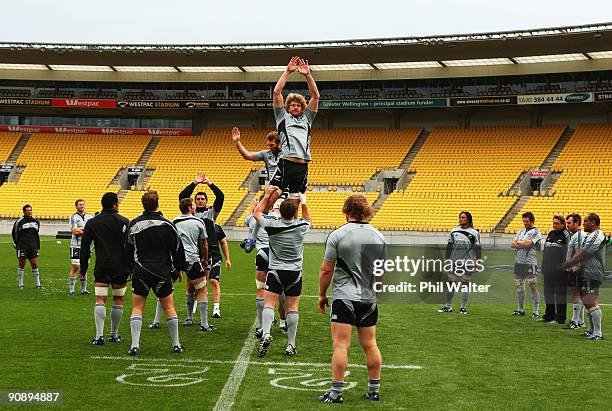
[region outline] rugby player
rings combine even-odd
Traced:
[[[180,344],[178,329],[178,319],[173,300],[173,278],[178,277],[179,281],[183,278],[181,272],[186,270],[185,252],[179,235],[173,223],[163,217],[158,206],[158,193],[152,189],[143,194],[142,199],[144,213],[130,222],[128,229],[127,249],[132,260],[133,273],[132,284],[132,299],[131,332],[132,342],[128,355],[135,356],[139,355],[143,311],[150,289],[158,297],[166,315],[169,332],[172,339],[172,350],[175,354],[184,352],[184,347]]]
[[[481,258],[480,234],[478,230],[473,227],[473,218],[470,212],[462,211],[459,215],[459,225],[451,230],[446,249],[446,259],[453,261],[454,270],[448,273],[448,283],[456,282],[469,283],[476,266],[476,261]],[[447,286],[446,301],[443,307],[437,311],[443,313],[452,312],[452,302],[454,294],[453,288]],[[461,296],[461,306],[459,312],[461,314],[467,314],[467,304],[469,296],[469,291],[462,291]],[[467,265],[474,268],[470,269],[465,269],[467,260],[472,263]],[[459,260],[462,264],[456,264]]]
[[[197,302],[197,306],[200,312],[201,318],[200,327],[201,331],[211,331],[215,328],[208,323],[208,294],[206,277],[206,273],[209,269],[208,264],[208,248],[206,228],[202,219],[195,217],[195,205],[190,198],[185,198],[180,201],[179,207],[182,215],[173,220],[183,245],[187,267],[187,280],[188,297],[194,292]],[[187,300],[187,312],[189,316],[193,311],[194,301]]]
[[[96,254],[96,260],[94,270],[94,281],[96,302],[94,309],[94,315],[96,335],[91,341],[91,345],[104,345],[104,325],[106,317],[106,304],[109,285],[112,290],[113,304],[111,310],[111,331],[108,341],[116,343],[121,342],[122,338],[119,334],[119,328],[123,313],[124,297],[130,272],[130,260],[125,247],[127,239],[128,219],[118,214],[119,203],[117,193],[109,192],[103,195],[101,201],[102,209],[101,213],[90,219],[84,227],[83,234],[80,240],[81,251],[79,256],[80,260],[80,278],[86,278],[91,252],[91,246],[93,242]]]
[[[575,329],[584,327],[584,306],[578,285],[581,283],[582,271],[579,264],[568,268],[568,284],[569,290],[572,295],[573,303],[573,314],[571,319],[565,329]],[[566,227],[571,237],[567,249],[566,261],[571,260],[581,248],[584,238],[584,233],[581,228],[582,220],[580,214],[571,214],[566,217]]]
[[[71,229],[72,236],[71,237],[70,247],[71,269],[69,275],[69,295],[74,297],[77,271],[79,271],[80,259],[81,240],[84,230],[85,225],[93,216],[85,212],[85,202],[81,199],[76,199],[75,204],[76,212],[71,216],[69,222]],[[88,295],[87,286],[87,280],[86,276],[80,276],[80,295]]]
[[[232,130],[232,138],[238,151],[245,160],[254,161],[263,161],[265,165],[267,174],[266,179],[266,184],[268,183],[276,171],[281,152],[281,146],[278,132],[274,131],[267,134],[266,138],[268,149],[256,152],[250,152],[240,143],[240,131],[236,126]],[[249,225],[249,237],[243,241],[239,246],[247,252],[251,252],[253,248],[253,242],[248,240],[255,238],[251,235],[256,226],[257,231],[260,231],[255,221],[255,225],[252,229]]]
[[[303,243],[305,235],[311,225],[311,219],[304,195],[300,193],[300,198],[302,218],[297,218],[298,210],[298,205],[294,200],[286,199],[280,205],[280,218],[272,215],[263,215],[271,195],[277,191],[274,187],[268,187],[263,198],[253,212],[254,217],[268,234],[270,250],[269,263],[269,269],[266,279],[266,288],[264,292],[264,306],[262,317],[263,336],[258,351],[258,357],[265,357],[272,340],[270,332],[274,316],[274,309],[278,303],[280,295],[284,292],[285,296],[288,343],[285,351],[286,355],[293,356],[297,354],[296,343],[296,336],[299,317],[298,308],[302,287]]]
[[[325,314],[328,304],[327,290],[331,282],[332,289],[330,317],[333,349],[332,364],[332,388],[319,397],[321,402],[342,403],[345,373],[348,367],[348,354],[353,326],[357,327],[359,341],[365,353],[368,373],[368,389],[364,398],[378,402],[380,385],[382,358],[376,342],[376,327],[378,316],[378,310],[374,288],[375,279],[373,268],[373,259],[385,259],[385,237],[376,229],[368,223],[372,216],[372,209],[364,195],[354,194],[346,199],[342,210],[348,223],[331,232],[326,242],[325,252],[319,275],[319,298],[318,303],[321,314]]]
[[[583,303],[586,308],[590,326],[585,333],[586,338],[590,340],[603,340],[602,325],[602,312],[598,303],[599,287],[601,286],[605,272],[605,254],[607,241],[605,235],[600,229],[600,218],[596,213],[591,213],[584,217],[584,230],[586,233],[581,248],[572,259],[566,262],[563,267],[566,268],[572,267],[580,263],[582,267],[582,274],[579,286],[581,293]]]
[[[567,303],[567,272],[560,266],[566,261],[567,247],[570,240],[570,235],[566,228],[565,218],[557,215],[553,217],[553,230],[549,232],[545,241],[544,246],[542,264],[542,271],[544,282],[544,292],[546,309],[541,321],[553,324],[564,324],[566,319]]]
[[[278,162],[276,172],[272,175],[269,185],[278,188],[270,197],[265,209],[270,209],[283,192],[287,192],[290,198],[294,199],[298,205],[299,193],[305,193],[307,186],[308,164],[311,160],[310,146],[312,125],[317,112],[320,95],[307,61],[298,57],[292,57],[285,70],[280,77],[273,91],[273,105],[278,135],[281,143],[281,157]],[[290,93],[285,101],[282,94],[285,85],[290,75],[296,71],[305,77],[311,97],[307,104],[305,97],[297,93]],[[245,244],[245,250],[251,249],[255,244],[257,233],[257,226],[251,236]]]
[[[35,281],[35,288],[39,289],[43,287],[40,282],[39,263],[40,237],[39,238],[40,224],[38,219],[32,217],[32,208],[28,203],[22,207],[23,217],[19,218],[14,224],[12,230],[12,235],[13,247],[15,248],[18,261],[18,289],[24,289],[23,281],[26,258],[30,263],[33,277]]]
[[[526,212],[522,214],[522,220],[524,227],[516,235],[512,241],[511,246],[516,252],[514,271],[518,302],[518,309],[513,312],[513,316],[525,316],[525,281],[529,286],[531,290],[533,308],[532,317],[539,318],[539,302],[540,296],[537,284],[537,263],[536,254],[537,246],[542,238],[540,231],[534,226],[535,220],[535,215],[531,212]]]

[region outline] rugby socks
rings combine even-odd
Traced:
[[[256,304],[257,320],[257,324],[258,324],[257,328],[262,328],[262,315],[264,307],[264,298],[262,297],[256,297]]]
[[[469,292],[465,291],[461,293],[461,308],[466,308],[469,297]]]
[[[518,311],[525,312],[525,301],[526,291],[524,287],[525,286],[521,287],[517,287],[518,307]]]
[[[287,328],[288,340],[288,344],[289,344],[295,347],[296,345],[295,341],[297,332],[297,328],[299,319],[299,313],[296,311],[288,311],[286,317]]]
[[[281,295],[280,293],[279,301],[280,305],[285,309],[286,307],[285,303],[286,297],[284,293],[282,293]]]
[[[200,325],[206,328],[210,327],[209,326],[208,319],[208,300],[203,300],[205,301],[198,301],[197,304],[197,308],[199,309],[201,320]]]
[[[532,291],[532,293],[531,298],[532,296],[533,312],[535,313],[539,313],[539,309],[540,295],[539,291],[535,290],[537,291]]]
[[[142,317],[132,315],[130,323],[132,340],[131,347],[139,348],[139,344],[142,325]]]
[[[329,395],[334,400],[341,396],[343,392],[345,383],[342,381],[332,380],[332,386]]]
[[[69,290],[70,294],[73,294],[75,290],[75,288],[76,278],[72,277],[69,277]]]
[[[36,287],[41,287],[40,277],[39,270],[37,267],[36,269],[32,269],[32,274],[35,280]]]
[[[593,333],[594,331],[594,325],[592,315],[590,311],[591,310],[587,310],[587,313],[589,325],[588,331],[589,333]]]
[[[219,311],[220,309],[220,302],[214,302],[213,305],[213,311]]]
[[[87,278],[85,275],[80,281],[80,292],[85,293],[83,292],[87,292]]]
[[[446,307],[450,307],[452,306],[452,302],[454,295],[454,291],[452,291],[450,284],[453,284],[449,282],[447,284],[447,289],[445,305]]]
[[[380,379],[372,379],[370,378],[368,382],[368,392],[371,393],[378,393],[380,389]]]
[[[156,309],[155,312],[155,316],[153,321],[156,323],[160,323],[161,317],[163,310],[161,303],[159,299],[157,299]]]
[[[195,302],[195,292],[191,293],[188,292],[186,295],[187,315],[187,319],[193,319],[194,306]]]
[[[582,308],[582,311],[584,307],[582,302],[580,301],[575,301],[573,304],[573,312],[572,321],[577,323],[581,323],[579,319],[580,317],[580,312]],[[582,324],[584,322],[583,319]]]
[[[94,315],[96,331],[96,339],[103,337],[104,329],[104,325],[106,316],[106,312],[105,305],[101,303],[96,303],[94,309]]]
[[[263,334],[264,336],[270,334],[272,323],[274,319],[274,309],[271,307],[265,307],[263,308],[262,317],[262,324]]]
[[[18,285],[19,287],[23,287],[23,283],[24,273],[25,270],[21,268],[18,268],[17,273],[18,271]]]
[[[177,316],[175,316],[167,318],[167,321],[169,333],[172,339],[172,342],[173,346],[180,346],[179,337],[178,324],[178,320]]]
[[[119,328],[123,313],[123,305],[112,305],[111,314],[111,335],[116,336],[118,335]]]
[[[280,319],[279,322],[279,326],[280,328],[284,328],[286,325],[286,320],[284,319]]]
[[[602,334],[601,326],[602,318],[602,314],[601,310],[599,306],[595,306],[597,307],[590,308],[588,311],[590,319],[591,318],[593,329],[593,333],[601,336]]]
[[[584,324],[584,316],[585,308],[583,302],[581,302],[578,316],[578,323],[580,324]]]

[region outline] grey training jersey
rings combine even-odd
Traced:
[[[187,215],[183,214],[173,220],[185,251],[185,258],[190,270],[193,263],[200,261],[200,240],[207,240],[207,232],[203,220],[192,215]]]
[[[282,157],[293,157],[302,159],[307,161],[311,161],[310,147],[311,129],[316,113],[307,108],[302,115],[295,117],[288,113],[284,107],[274,107],[274,111],[277,129],[281,143]]]
[[[255,157],[256,161],[263,161],[265,164],[267,172],[267,181],[271,180],[272,177],[276,171],[278,162],[282,155],[281,152],[275,154],[270,150],[263,150],[255,153]]]
[[[570,239],[567,246],[566,261],[568,261],[575,256],[576,252],[581,249],[584,238],[584,233],[582,230],[578,230],[575,232],[570,234]],[[568,270],[576,272],[580,270],[580,266],[579,264],[571,267]]]
[[[256,250],[258,251],[264,248],[269,248],[269,238],[266,230],[258,230],[258,234],[256,240]],[[253,230],[257,222],[253,215],[254,214],[249,214],[244,221],[245,225],[248,226],[251,231]]]
[[[303,245],[304,237],[310,226],[310,222],[301,218],[290,221],[269,215],[264,215],[260,221],[260,226],[267,232],[269,239],[270,260],[269,265],[270,269],[294,271],[301,271],[303,262]]]
[[[335,267],[332,282],[332,301],[338,299],[356,301],[366,303],[376,303],[376,295],[374,288],[375,278],[373,269],[374,259],[385,259],[385,238],[379,231],[369,224],[360,222],[350,222],[331,232],[326,242],[324,259],[335,263]]]
[[[600,230],[596,230],[596,231],[586,234],[582,244],[582,253],[585,255],[582,261],[583,275],[586,278],[594,279],[599,281],[603,281],[605,269],[605,261],[606,239],[604,233]]]
[[[535,227],[528,229],[528,230],[524,228],[519,231],[513,239],[519,241],[531,240],[534,244],[528,248],[521,248],[516,250],[516,254],[515,263],[520,264],[537,265],[536,250],[537,252],[537,245],[542,238],[540,231]]]
[[[93,216],[90,214],[85,213],[82,217],[79,213],[74,213],[70,218],[70,225],[71,229],[75,227],[84,228],[85,225]],[[71,248],[80,248],[81,244],[81,236],[77,236],[72,234],[70,245]]]
[[[219,213],[213,209],[215,208],[213,207],[209,207],[203,212],[195,212],[194,216],[203,220],[205,219],[209,219],[210,220],[214,223]]]
[[[463,228],[459,226],[452,229],[449,235],[448,243],[452,245],[451,253],[449,259],[456,261],[460,260],[467,261],[472,261],[475,263],[478,258],[477,251],[478,246],[480,246],[480,233],[475,228],[471,227]]]

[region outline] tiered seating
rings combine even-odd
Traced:
[[[553,197],[531,197],[507,228],[506,232],[515,232],[522,227],[521,214],[526,211],[532,211],[536,217],[536,224],[544,233],[552,229],[552,216],[557,215],[566,216],[571,213],[578,213],[583,216],[591,212],[599,214],[602,224],[602,228],[607,234],[612,234],[612,155],[612,125],[579,125],[551,169],[562,173],[552,190],[556,193]]]
[[[15,218],[22,214],[22,206],[27,203],[32,205],[35,216],[39,218],[68,218],[74,211],[74,201],[78,198],[83,198],[89,205],[88,210],[92,212],[100,208],[100,200],[103,193],[109,190],[108,185],[121,167],[132,165],[138,160],[151,138],[147,136],[66,135],[62,134],[33,134],[18,158],[17,163],[26,167],[17,184],[7,183],[0,186],[0,217]]]
[[[190,183],[198,172],[204,172],[224,192],[225,198],[224,207],[217,221],[222,225],[246,195],[248,190],[240,188],[251,170],[257,168],[258,164],[243,159],[235,148],[231,138],[230,129],[208,129],[200,136],[178,137],[162,137],[146,167],[155,169],[147,186],[158,191],[160,195],[160,209],[170,218],[180,214],[178,207],[178,195],[185,186]],[[121,203],[121,213],[131,218],[142,213],[141,197],[143,191],[130,191]],[[250,150],[265,149],[265,131],[250,129],[241,129],[243,144]],[[208,186],[199,185],[195,192],[204,190],[208,195],[210,206],[214,202],[214,196]]]
[[[15,132],[0,132],[0,162],[6,161],[15,147],[17,143],[21,136],[21,133]]]
[[[313,223],[313,228],[334,229],[345,223],[346,221],[342,212],[342,207],[347,197],[355,193],[351,192],[342,192],[310,191],[306,194],[307,198],[307,202]],[[363,193],[367,197],[371,205],[375,202],[378,197],[378,192]],[[237,222],[237,226],[244,227],[244,220],[249,213],[250,206],[247,208]],[[256,199],[263,193],[259,192]]]
[[[502,218],[514,202],[515,198],[498,197],[499,192],[508,190],[521,172],[541,165],[567,126],[556,126],[538,128],[512,126],[480,127],[467,129],[449,128],[437,128],[432,131],[410,167],[416,174],[406,190],[392,193],[373,220],[373,224],[382,229],[438,231],[448,230],[457,225],[458,213],[463,210],[472,212],[475,225],[484,232],[490,231]]]
[[[309,185],[331,185],[360,186],[374,174],[382,169],[388,169],[397,168],[418,137],[422,129],[417,128],[396,130],[373,128],[344,128],[331,130],[313,130],[311,151],[313,160],[309,166]]]

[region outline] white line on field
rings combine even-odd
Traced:
[[[91,359],[106,360],[116,360],[139,361],[162,362],[206,363],[215,364],[237,364],[237,360],[219,360],[185,359],[148,358],[133,358],[125,356],[92,356]],[[282,362],[260,361],[247,361],[248,365],[270,366],[307,367],[331,367],[330,363],[295,362]],[[421,369],[424,367],[417,365],[406,365],[384,364],[383,363],[382,368],[391,369]],[[350,364],[348,368],[368,368],[363,364]]]
[[[250,356],[255,346],[252,336],[254,334],[257,324],[257,320],[255,320],[250,328],[240,353],[228,378],[214,408],[214,411],[229,411],[232,407],[234,403],[236,395],[247,370]]]

